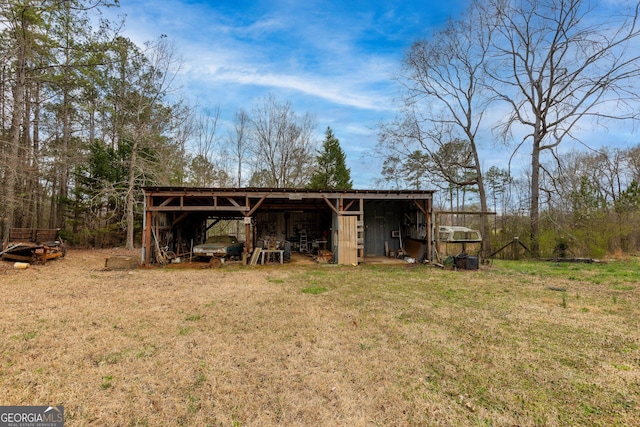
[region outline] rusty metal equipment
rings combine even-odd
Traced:
[[[34,264],[43,264],[52,259],[63,257],[66,255],[66,247],[59,235],[59,229],[11,228],[0,252],[2,259],[26,262]]]

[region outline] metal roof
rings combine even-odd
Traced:
[[[216,194],[221,194],[227,196],[244,196],[261,197],[266,196],[267,198],[276,197],[284,197],[290,194],[298,194],[310,198],[336,197],[351,198],[376,199],[413,199],[430,198],[436,190],[376,190],[372,189],[358,190],[318,190],[295,188],[259,188],[255,187],[235,188],[193,187],[168,187],[150,186],[142,188],[145,192],[155,194],[162,194],[178,196],[183,195],[198,196]]]

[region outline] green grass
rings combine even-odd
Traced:
[[[640,384],[632,379],[640,372],[640,335],[636,321],[640,303],[636,284],[640,282],[640,264],[636,262],[617,262],[590,264],[571,264],[530,261],[511,262],[501,261],[482,271],[441,271],[427,267],[383,266],[361,266],[344,274],[337,270],[322,279],[332,289],[330,302],[339,311],[354,313],[354,322],[383,334],[387,351],[413,352],[412,363],[404,365],[398,375],[404,379],[403,399],[407,401],[424,398],[432,393],[450,398],[452,402],[469,411],[465,425],[503,425],[500,414],[510,413],[524,425],[627,425],[640,412]],[[370,353],[378,348],[379,338],[359,341],[359,350]],[[313,281],[317,276],[315,272],[303,272],[293,281]],[[578,383],[594,385],[588,394]]]
[[[302,293],[315,295],[323,293],[329,291],[326,287],[318,285],[316,285],[312,286],[306,287],[302,289]]]
[[[106,390],[112,387],[113,376],[111,375],[107,375],[109,376],[103,376],[102,379],[101,388],[105,390]]]
[[[618,261],[614,260],[612,261],[593,263],[575,263],[565,262],[559,263],[539,261],[520,261],[516,262],[502,261],[495,262],[505,274],[515,273],[525,275],[531,275],[540,277],[566,279],[589,282],[597,284],[614,282],[634,284],[640,283],[640,270],[638,261]]]
[[[26,332],[18,336],[18,335],[13,336],[12,338],[16,339],[20,339],[26,341],[28,341],[34,339],[38,334],[38,332],[36,331],[28,331],[30,332]]]

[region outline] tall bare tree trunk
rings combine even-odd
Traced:
[[[32,149],[33,145],[32,132],[36,132],[35,123],[32,130],[30,127],[31,121],[31,112],[34,107],[32,102],[33,97],[38,95],[33,93],[34,89],[32,85],[26,92],[25,97],[25,103],[22,136],[21,140],[23,148],[19,152],[20,170],[22,174],[18,176],[18,185],[17,194],[23,194],[25,195],[20,204],[21,220],[20,227],[35,228],[35,213],[34,182],[38,179],[33,167],[33,153]]]
[[[490,86],[497,98],[503,100],[512,110],[499,126],[504,137],[511,139],[515,129],[522,137],[522,142],[516,146],[516,152],[526,140],[531,142],[530,232],[532,253],[536,257],[540,255],[540,156],[545,150],[550,153],[556,152],[564,139],[576,139],[575,128],[583,121],[594,127],[613,120],[638,121],[636,84],[640,75],[640,54],[637,45],[640,35],[640,8],[638,2],[613,2],[607,6],[608,21],[588,0],[529,0],[525,1],[487,0],[488,9],[495,13],[494,21],[497,29],[492,40],[495,69],[490,72],[494,81]]]
[[[540,257],[540,241],[539,237],[540,231],[539,193],[540,177],[540,139],[536,132],[533,138],[534,138],[531,163],[531,184],[530,207],[530,225],[531,251],[534,257]]]
[[[59,189],[58,195],[56,223],[51,226],[65,229],[66,224],[66,218],[69,198],[68,189],[70,176],[69,169],[69,148],[71,129],[69,107],[69,97],[67,83],[67,72],[65,66],[65,72],[63,92],[62,119],[62,143],[60,155],[58,163]]]
[[[480,229],[483,239],[481,244],[483,255],[490,253],[491,247],[491,236],[489,224],[487,216],[485,213],[488,211],[487,197],[485,188],[484,177],[481,167],[478,151],[472,142],[474,158],[474,164],[476,165],[477,183],[480,201],[480,208],[481,212],[480,217]]]
[[[29,191],[33,196],[34,200],[33,211],[34,218],[33,227],[40,228],[44,227],[42,213],[42,193],[39,181],[40,173],[40,136],[39,129],[40,125],[41,107],[40,96],[41,84],[37,83],[35,87],[34,110],[32,140],[31,171],[31,180],[30,178],[31,188]]]
[[[134,213],[135,191],[135,183],[138,142],[137,137],[133,144],[130,161],[128,182],[126,198],[126,218],[127,222],[126,241],[126,249],[134,249]]]
[[[5,186],[5,194],[6,210],[5,215],[7,228],[13,227],[15,222],[16,198],[16,191],[18,175],[17,172],[21,139],[21,122],[24,116],[24,106],[26,83],[26,67],[28,22],[26,18],[23,18],[20,28],[15,30],[17,43],[16,56],[16,79],[13,91],[13,106],[10,133],[10,142],[7,159],[7,170]]]

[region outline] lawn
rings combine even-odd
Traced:
[[[636,259],[594,264],[560,264],[544,262],[497,262],[478,271],[449,271],[416,264],[345,267],[313,265],[225,266],[219,269],[154,268],[131,271],[104,271],[105,251],[70,251],[66,258],[24,270],[13,270],[4,262],[0,271],[2,345],[0,349],[0,405],[64,405],[66,426],[608,426],[640,426],[640,262]]]

